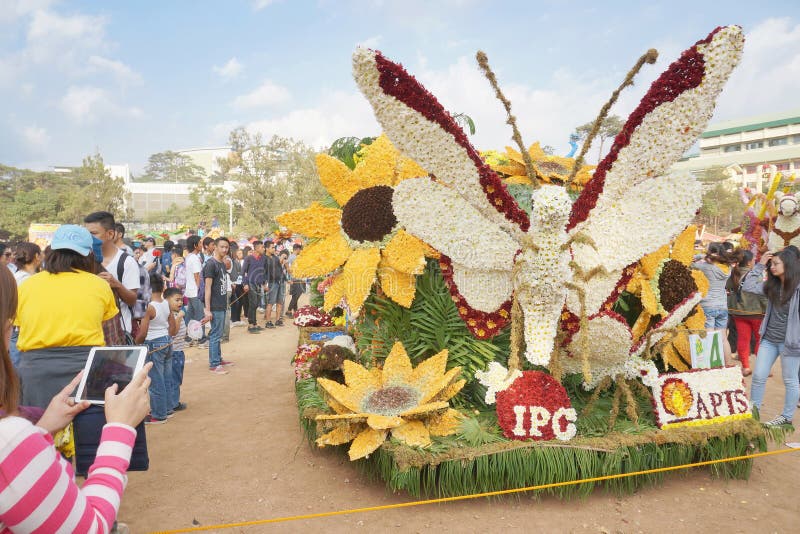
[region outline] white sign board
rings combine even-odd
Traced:
[[[689,334],[689,341],[692,367],[695,369],[702,369],[719,368],[724,366],[723,343],[722,332],[718,331],[709,332],[703,337],[697,334]]]

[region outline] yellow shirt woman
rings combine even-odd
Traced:
[[[115,316],[118,312],[113,292],[107,282],[95,275],[84,271],[53,273],[43,271],[29,278],[19,289],[18,309],[15,324],[20,327],[18,347],[21,352],[52,347],[103,346],[104,342],[102,322]]]

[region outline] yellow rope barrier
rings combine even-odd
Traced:
[[[642,475],[658,473],[735,461],[744,460],[799,451],[800,449],[787,448],[778,450],[688,464],[684,464],[634,472],[609,475],[598,477],[504,490],[410,502],[317,513],[233,523],[195,527],[155,532],[154,534],[172,534],[203,531],[260,525],[266,524],[344,515],[449,502],[539,490],[582,484]]]

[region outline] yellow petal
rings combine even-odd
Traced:
[[[426,426],[429,432],[433,436],[445,436],[453,434],[458,431],[460,424],[463,419],[463,415],[452,408],[432,416],[425,421]]]
[[[527,175],[513,175],[504,179],[505,184],[510,184],[531,185],[532,183],[530,179]]]
[[[643,273],[647,279],[651,279],[654,277],[661,262],[669,257],[669,244],[666,244],[654,252],[645,256],[645,257],[640,260],[641,268]]]
[[[646,331],[649,324],[652,316],[647,310],[643,310],[637,319],[633,326],[631,330],[631,337],[633,341],[637,341]]]
[[[522,154],[510,146],[505,146],[506,153],[510,161],[513,161],[518,163],[524,167],[525,165],[524,160]]]
[[[710,284],[707,278],[703,272],[698,270],[692,269],[691,274],[700,293],[705,297],[710,289]]]
[[[433,412],[449,408],[449,404],[445,401],[441,401],[435,402],[421,404],[404,412],[399,415],[403,418],[424,415]]]
[[[340,206],[344,206],[354,193],[360,189],[358,183],[353,179],[352,172],[345,164],[338,159],[325,154],[319,154],[316,158],[317,167],[321,183]]]
[[[377,267],[380,260],[380,250],[376,247],[366,249],[360,249],[353,251],[350,257],[344,267],[342,274],[345,280],[345,292],[347,303],[352,313],[357,314],[360,310],[363,304],[370,292],[376,278]]]
[[[402,343],[398,341],[393,346],[388,356],[386,357],[383,368],[383,385],[400,384],[411,384],[412,370],[412,364]]]
[[[455,367],[446,373],[440,378],[433,381],[425,385],[423,390],[422,382],[415,385],[421,389],[422,395],[419,401],[421,403],[426,403],[435,397],[443,390],[457,379],[461,373],[461,367]]]
[[[340,425],[329,432],[317,438],[316,444],[320,447],[339,445],[352,441],[365,428],[361,425]]]
[[[293,265],[292,272],[295,277],[300,278],[323,276],[335,270],[347,261],[352,251],[339,231],[329,236],[307,246],[297,257]]]
[[[658,315],[660,312],[660,308],[659,303],[648,281],[644,280],[641,285],[641,299],[643,307],[650,315]]]
[[[543,159],[549,157],[543,150],[540,145],[540,142],[536,141],[530,146],[528,150],[531,159],[535,161]]]
[[[392,436],[409,446],[416,447],[423,447],[430,444],[430,434],[424,423],[420,421],[409,421],[396,428],[392,429]]]
[[[696,226],[690,225],[675,239],[672,248],[671,258],[677,260],[687,267],[691,264],[694,252],[694,246],[696,234]]]
[[[353,441],[349,450],[349,457],[351,461],[367,456],[374,451],[384,443],[388,434],[388,430],[376,430],[368,427],[358,435]]]
[[[685,320],[686,327],[690,330],[705,330],[705,315],[702,307],[698,305],[695,307],[695,311]],[[688,347],[688,340],[687,345]]]
[[[392,300],[405,308],[409,308],[413,302],[416,291],[416,279],[415,275],[403,273],[392,268],[387,265],[382,261],[378,270],[378,275],[381,287],[384,293]]]
[[[427,176],[429,173],[414,161],[408,158],[402,157],[401,156],[398,173],[395,179],[394,185],[397,185],[400,181],[411,178]]]
[[[321,387],[338,402],[348,408],[353,412],[357,413],[361,411],[360,407],[363,396],[363,391],[355,391],[349,387],[329,379],[322,378],[318,378],[316,383]]]
[[[323,237],[339,231],[342,210],[334,208],[326,208],[317,202],[313,202],[308,208],[295,210],[281,214],[276,217],[276,221],[282,226],[286,227],[294,232],[313,238]]]
[[[377,414],[370,414],[367,420],[368,427],[379,430],[391,429],[404,424],[404,420],[398,416],[389,416]]]
[[[325,400],[330,408],[337,414],[344,414],[353,413],[348,408],[336,400],[330,395],[327,395]]]
[[[640,293],[642,280],[641,274],[639,269],[637,268],[636,272],[633,275],[626,286],[626,291],[632,294],[637,295]]]
[[[427,382],[438,378],[444,375],[448,356],[448,350],[444,349],[438,353],[426,359],[417,365],[413,371],[411,380],[415,385],[420,384],[423,388]]]
[[[335,414],[331,415],[329,414],[317,415],[314,420],[323,422],[327,421],[338,422],[355,423],[366,422],[369,414],[359,413],[347,413],[345,414]]]
[[[687,371],[689,367],[682,359],[677,351],[674,346],[669,344],[664,347],[664,355],[666,360],[666,364],[670,367],[678,371]]]
[[[411,274],[420,274],[424,271],[425,265],[425,245],[422,241],[401,229],[389,242],[384,248],[382,252],[384,259],[390,267],[401,272]]]
[[[358,163],[353,172],[354,181],[359,185],[358,190],[378,185],[385,185],[392,186],[395,182],[395,175],[398,170],[398,159],[400,155],[396,148],[391,143],[386,135],[382,134],[371,144],[365,147],[366,157]]]
[[[330,311],[335,307],[339,305],[341,301],[345,296],[345,291],[346,285],[345,278],[340,274],[338,274],[325,292],[324,297],[324,302],[323,307],[325,311]]]
[[[365,392],[371,389],[378,389],[381,385],[380,378],[373,373],[361,365],[351,360],[344,360],[343,365],[343,373],[346,385],[356,391],[361,391]]]
[[[448,401],[454,396],[463,388],[466,383],[466,380],[462,379],[452,383],[443,389],[431,400],[434,401]]]

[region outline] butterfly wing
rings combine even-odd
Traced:
[[[673,239],[691,220],[700,204],[701,189],[695,178],[665,175],[669,168],[691,145],[705,127],[713,112],[716,99],[741,56],[743,41],[742,31],[737,25],[719,28],[687,50],[656,80],[617,136],[608,155],[600,162],[593,177],[573,206],[568,227],[572,235],[581,234],[594,244],[574,243],[573,250],[575,264],[584,272],[602,270],[587,282],[587,313],[594,313],[607,301],[607,297],[620,282],[624,268]],[[572,294],[568,301],[569,310],[578,313],[577,295]]]

